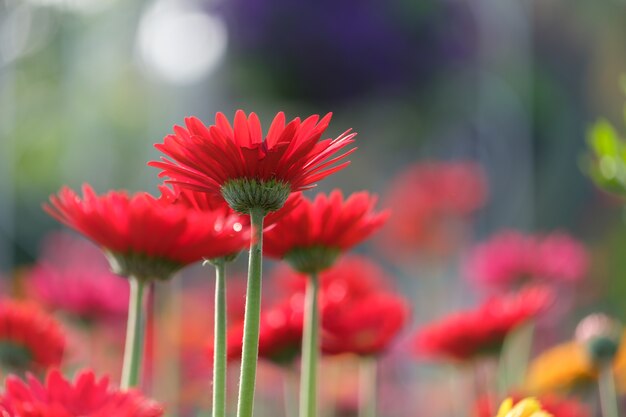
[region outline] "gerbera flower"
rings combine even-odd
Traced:
[[[557,345],[542,352],[530,363],[524,387],[528,392],[540,394],[561,391],[568,391],[580,386],[585,386],[595,382],[599,371],[597,364],[593,363],[586,351],[584,346],[577,341],[569,341]],[[613,369],[618,387],[621,392],[626,392],[626,344],[622,343],[613,362]]]
[[[549,307],[553,298],[552,292],[546,288],[538,287],[524,289],[518,293],[494,297],[488,300],[476,309],[454,313],[436,322],[426,326],[419,331],[414,340],[415,351],[419,356],[461,361],[468,360],[480,355],[498,354],[507,335],[513,330],[532,319]]]
[[[300,353],[303,330],[303,298],[297,296],[282,300],[269,308],[262,310],[260,320],[259,351],[259,357],[279,365],[289,365]],[[228,334],[228,360],[237,360],[241,359],[243,331],[243,322],[240,322],[230,328]],[[210,347],[209,352],[213,352]]]
[[[247,246],[249,236],[241,231],[241,226],[236,216],[226,216],[222,213],[191,210],[181,205],[167,206],[147,193],[139,193],[131,196],[122,191],[112,191],[98,197],[90,186],[84,185],[82,198],[66,186],[57,196],[51,196],[50,203],[44,206],[45,210],[56,219],[81,233],[102,247],[108,256],[116,273],[126,276],[134,275],[142,279],[166,279],[183,266],[207,258],[217,258],[238,252]]]
[[[390,208],[394,214],[382,231],[382,249],[392,257],[405,256],[415,257],[416,250],[427,251],[431,253],[449,253],[465,235],[466,225],[474,214],[487,202],[488,189],[484,171],[479,164],[468,161],[459,161],[445,162],[429,161],[413,164],[402,171],[392,181],[384,200],[385,206]]]
[[[329,354],[351,353],[364,356],[381,354],[388,347],[406,323],[409,317],[409,306],[406,300],[396,295],[381,293],[373,293],[367,296],[357,299],[352,299],[351,302],[330,305],[326,304],[322,316],[322,352]]]
[[[350,303],[352,299],[364,298],[370,294],[383,291],[390,292],[392,280],[378,264],[363,256],[348,254],[339,258],[333,266],[319,274],[320,291],[323,295],[321,304],[331,303],[335,304]],[[275,285],[275,291],[283,296],[290,296],[294,294],[304,294],[309,279],[307,275],[295,271],[284,264],[275,269],[270,279]]]
[[[567,398],[552,394],[546,394],[537,398],[543,410],[555,417],[591,417],[591,412],[588,406],[574,398]],[[498,403],[492,395],[480,397],[475,405],[474,414],[475,417],[493,417],[494,410],[497,410]],[[522,395],[514,394],[509,397],[514,405],[525,399]]]
[[[73,383],[64,378],[58,370],[53,370],[48,373],[44,385],[30,374],[25,382],[14,376],[9,376],[6,381],[6,391],[0,395],[0,414],[7,417],[61,417],[72,416],[95,417],[159,417],[163,415],[163,409],[159,404],[142,396],[138,391],[120,391],[109,386],[109,379],[105,377],[97,380],[92,370],[84,370],[79,373]]]
[[[583,245],[565,233],[557,232],[547,235],[532,235],[510,230],[499,233],[487,241],[476,246],[469,255],[465,268],[467,276],[480,285],[504,289],[518,286],[529,281],[540,281],[546,283],[559,283],[568,284],[580,281],[587,273],[589,266],[589,257],[587,251]]]
[[[540,402],[534,398],[531,397],[525,398],[518,401],[514,402],[512,398],[507,398],[500,406],[498,411],[496,417],[554,417],[553,415],[545,410]]]
[[[387,211],[376,213],[374,209],[377,199],[366,192],[356,193],[344,200],[342,193],[336,190],[327,195],[319,193],[313,201],[305,198],[296,208],[278,222],[275,227],[265,234],[264,254],[277,258],[284,258],[298,271],[308,273],[321,271],[331,266],[338,255],[361,242],[384,224],[389,215]]]
[[[163,169],[160,175],[169,177],[170,181],[186,188],[221,196],[237,211],[247,213],[253,208],[263,209],[265,213],[279,209],[290,193],[311,188],[318,181],[346,166],[347,162],[334,166],[333,164],[349,155],[354,149],[328,160],[340,150],[353,142],[354,133],[346,132],[335,139],[320,140],[330,121],[330,113],[320,120],[318,115],[313,115],[303,121],[297,118],[286,124],[285,115],[281,112],[276,115],[265,137],[262,132],[260,121],[255,113],[246,114],[240,110],[236,112],[233,127],[222,113],[217,113],[214,125],[208,127],[195,117],[185,119],[186,127],[174,126],[174,134],[166,136],[163,143],[154,146],[170,158],[162,158],[160,162],[152,161],[149,165]]]
[[[231,215],[238,216],[242,227],[250,228],[250,217],[237,214],[222,198],[209,193],[196,191],[188,189],[175,185],[171,187],[163,185],[159,187],[161,193],[160,200],[167,204],[183,205],[192,209],[203,211],[222,211],[227,215]],[[302,194],[298,192],[290,194],[283,206],[279,210],[268,213],[264,219],[264,230],[270,228],[279,220],[295,208],[302,200]]]
[[[3,300],[0,303],[0,361],[5,366],[16,371],[33,370],[39,370],[60,365],[65,347],[65,337],[58,322],[35,304]]]
[[[333,267],[320,273],[319,280],[320,289],[321,349],[323,353],[329,354],[352,353],[359,355],[371,355],[381,353],[389,346],[409,318],[409,307],[407,302],[401,297],[392,293],[390,284],[391,280],[378,265],[365,257],[352,255],[341,258]],[[285,267],[276,270],[271,279],[278,286],[277,291],[290,296],[293,302],[302,304],[308,277]]]
[[[557,391],[566,391],[580,384],[586,384],[594,381],[597,376],[597,370],[591,362],[584,349],[579,343],[573,342],[568,342],[553,347],[543,352],[530,363],[527,374],[525,385],[527,391],[538,394]]]
[[[92,243],[66,233],[55,232],[47,236],[44,241],[42,253],[36,265],[28,274],[28,290],[34,297],[48,307],[65,311],[82,320],[99,320],[117,319],[125,317],[128,307],[128,283],[110,271],[107,261],[101,252]]]

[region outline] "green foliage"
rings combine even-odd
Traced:
[[[588,135],[588,142],[592,154],[591,158],[587,158],[585,162],[585,169],[596,184],[607,191],[626,197],[626,141],[619,134],[612,124],[606,120],[601,119],[594,124],[590,129]]]

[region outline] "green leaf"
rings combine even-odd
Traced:
[[[621,160],[622,149],[625,147],[620,142],[617,132],[609,122],[605,120],[600,120],[592,126],[589,135],[590,144],[595,153],[598,157],[607,156],[620,156]]]

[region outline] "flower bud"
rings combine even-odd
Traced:
[[[575,337],[578,342],[584,346],[590,358],[594,364],[603,364],[612,361],[616,354],[619,348],[622,334],[622,326],[618,321],[604,314],[598,313],[587,316],[582,320],[576,328]]]

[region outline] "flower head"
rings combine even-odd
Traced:
[[[36,265],[29,273],[28,288],[34,297],[48,307],[65,311],[83,320],[114,319],[124,317],[128,308],[128,286],[127,282],[111,272],[104,256],[94,245],[89,242],[66,233],[55,232],[46,237],[43,244],[43,251]]]
[[[567,390],[580,384],[589,382],[594,380],[596,376],[596,370],[584,351],[584,348],[575,342],[568,342],[553,347],[543,352],[530,363],[527,374],[525,385],[526,390],[535,393],[543,393],[563,390]]]
[[[574,398],[568,398],[552,394],[547,394],[536,398],[544,411],[555,417],[590,417],[591,413],[589,408],[585,404]],[[493,417],[493,413],[498,407],[496,397],[489,395],[480,398],[475,405],[474,417]],[[505,402],[504,406],[506,411],[511,405],[511,411],[514,407],[514,405],[523,402],[525,397],[518,394],[512,394]],[[530,404],[526,403],[526,405],[533,405],[533,403]]]
[[[392,292],[389,284],[390,280],[378,265],[366,258],[358,256],[347,256],[342,258],[332,267],[320,273],[320,293],[319,298],[321,322],[321,351],[326,354],[352,353],[358,355],[374,355],[383,353],[392,343],[409,318],[409,307],[406,300]],[[272,278],[291,299],[292,304],[303,306],[307,276],[293,271],[286,267],[277,269]]]
[[[468,360],[480,355],[498,354],[507,335],[513,330],[532,319],[545,310],[551,303],[553,299],[553,293],[546,288],[539,287],[524,289],[518,293],[498,296],[490,299],[476,309],[454,313],[421,329],[414,339],[416,353],[421,356],[461,361]]]
[[[250,225],[250,217],[237,214],[221,197],[207,193],[184,188],[176,185],[169,187],[162,184],[159,188],[161,195],[159,199],[166,205],[172,204],[177,205],[182,205],[192,209],[204,212],[211,212],[220,211],[228,216],[237,216],[242,228],[248,228]],[[295,193],[291,193],[283,205],[279,210],[268,213],[264,219],[264,230],[270,228],[283,217],[294,209],[302,200],[302,194],[299,192]]]
[[[91,369],[80,372],[73,383],[65,379],[58,370],[52,370],[48,374],[44,385],[30,374],[25,382],[14,376],[8,377],[6,381],[6,391],[0,395],[0,414],[7,417],[67,417],[72,416],[95,417],[159,417],[163,415],[163,410],[161,406],[151,400],[144,398],[138,391],[120,391],[110,387],[108,378],[97,379]]]
[[[285,216],[270,230],[264,235],[264,250],[266,255],[278,258],[286,258],[295,269],[301,272],[318,272],[331,266],[338,254],[347,250],[361,242],[383,225],[389,215],[388,211],[376,213],[374,209],[377,199],[366,192],[356,193],[344,200],[342,193],[336,189],[328,195],[318,194],[314,200],[304,199],[295,209]]]
[[[240,232],[242,228],[237,216],[228,216],[218,211],[202,212],[179,205],[165,205],[159,200],[145,193],[139,193],[131,196],[121,191],[112,191],[100,196],[96,195],[92,188],[85,184],[82,198],[69,188],[63,188],[59,194],[50,198],[50,204],[44,206],[45,210],[56,219],[81,233],[102,247],[108,255],[115,272],[125,276],[134,275],[142,279],[164,279],[183,266],[205,258],[210,259],[226,256],[240,251],[248,245],[249,234]]]
[[[497,413],[496,417],[553,417],[553,415],[542,408],[542,404],[537,400],[535,398],[529,397],[514,403],[512,398],[507,398],[501,405]]]
[[[217,113],[214,125],[207,127],[199,119],[192,117],[185,120],[186,127],[174,126],[174,133],[166,137],[163,143],[154,146],[170,158],[163,157],[160,161],[153,161],[149,165],[162,169],[161,175],[169,177],[170,181],[183,187],[223,197],[235,211],[248,213],[251,208],[260,208],[267,212],[274,211],[280,208],[290,193],[311,188],[318,181],[346,166],[347,162],[332,166],[336,162],[346,157],[353,149],[329,160],[336,153],[353,142],[354,133],[346,132],[335,139],[320,140],[330,121],[330,113],[320,120],[318,115],[311,116],[303,121],[297,118],[286,124],[285,114],[280,112],[276,116],[264,138],[258,116],[253,112],[248,116],[240,110],[235,113],[234,125],[230,124],[224,114]]]
[[[500,288],[510,288],[528,281],[538,281],[554,283],[571,283],[580,281],[588,271],[589,265],[589,257],[587,251],[583,245],[565,233],[558,232],[546,235],[529,235],[514,231],[505,231],[496,235],[486,242],[475,247],[467,260],[466,267],[467,275],[476,282],[482,285]]]
[[[60,365],[65,348],[65,337],[58,322],[35,304],[5,300],[1,300],[0,305],[0,362],[4,365],[17,371],[43,369]]]
[[[382,232],[384,248],[394,256],[403,255],[414,256],[416,249],[426,249],[432,252],[448,252],[463,233],[463,225],[470,219],[472,215],[486,203],[488,192],[487,182],[482,167],[477,163],[465,161],[439,162],[430,161],[411,165],[393,179],[384,201],[386,206],[391,208],[394,214]]]
[[[282,300],[269,308],[262,310],[260,321],[259,346],[259,357],[280,365],[290,365],[300,352],[303,330],[303,299],[295,297]],[[241,359],[243,331],[243,321],[229,328],[227,346],[229,360],[236,360]]]
[[[388,347],[408,321],[410,308],[407,301],[398,295],[375,292],[364,297],[352,300],[348,303],[332,304],[326,304],[323,312],[322,323],[322,351],[327,354],[334,354],[351,353],[359,355],[374,355],[382,353]]]

